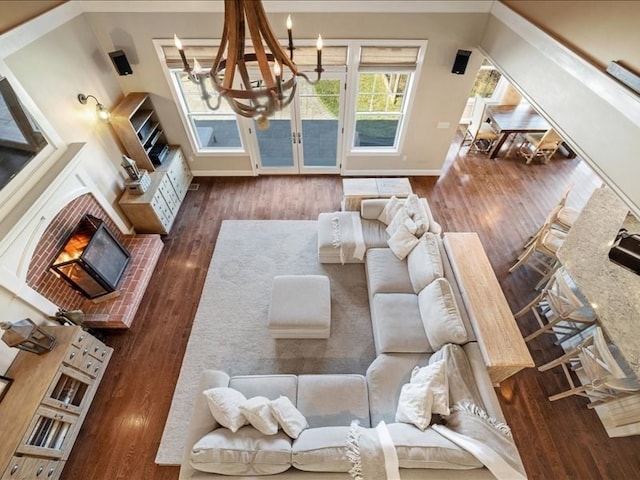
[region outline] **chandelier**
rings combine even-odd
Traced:
[[[287,17],[288,45],[288,55],[280,45],[270,27],[261,0],[225,0],[224,26],[220,45],[211,70],[205,71],[195,58],[192,67],[187,60],[180,39],[174,34],[175,45],[179,52],[185,71],[191,81],[199,85],[202,99],[211,110],[218,110],[224,97],[235,114],[250,118],[255,118],[258,128],[264,129],[269,127],[268,117],[289,105],[295,95],[297,78],[301,77],[311,84],[318,83],[322,72],[322,38],[318,35],[317,48],[317,78],[313,81],[304,73],[299,70],[293,60],[292,17]],[[206,82],[209,78],[214,90],[218,94],[216,103],[212,104],[212,96],[208,91]],[[245,52],[245,35],[247,26],[253,49]],[[258,78],[251,78],[250,73],[258,73]]]

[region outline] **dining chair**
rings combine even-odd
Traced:
[[[479,152],[488,154],[500,135],[486,121],[486,100],[482,97],[476,94],[473,110],[472,117],[464,136],[460,146],[469,146],[469,152]]]
[[[550,129],[543,133],[528,133],[524,135],[524,139],[517,152],[526,159],[526,163],[529,164],[534,158],[541,158],[546,165],[559,147],[563,140],[554,129]]]
[[[556,337],[554,344],[558,345],[582,332],[597,322],[596,314],[586,300],[577,290],[564,267],[560,267],[552,276],[540,294],[535,297],[529,304],[513,315],[516,319],[522,317],[529,312],[533,314],[539,326],[535,331],[524,338],[526,343],[544,334],[550,334]]]
[[[554,401],[574,395],[583,396],[590,399],[590,403],[586,407],[591,408],[640,392],[640,380],[631,372],[626,372],[616,359],[613,353],[613,347],[608,344],[601,327],[597,326],[592,335],[575,348],[558,358],[539,367],[538,371],[543,372],[561,366],[570,387],[568,390],[549,396],[549,401]],[[581,384],[577,385],[572,374],[574,372]]]

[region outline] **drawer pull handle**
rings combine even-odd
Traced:
[[[51,477],[54,472],[55,472],[55,468],[53,467],[51,467],[48,472],[47,477]]]
[[[83,341],[84,337],[84,335],[81,335],[78,339],[78,341],[79,343]]]
[[[85,348],[83,352],[83,355],[86,355],[88,353],[89,349],[87,348]]]
[[[42,466],[40,466],[37,471],[36,474],[36,476],[40,476],[43,471],[44,471],[44,467]]]
[[[71,352],[70,357],[70,359],[73,359],[75,356],[76,355],[75,352]]]
[[[17,471],[19,469],[19,465],[18,464],[14,464],[14,465],[11,470],[10,473],[10,475],[14,475]]]

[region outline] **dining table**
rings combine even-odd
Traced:
[[[498,157],[500,150],[509,136],[524,133],[543,133],[550,129],[551,125],[528,103],[523,103],[516,105],[488,104],[486,110],[486,114],[493,127],[500,136],[494,146],[491,150],[489,156],[491,159]]]

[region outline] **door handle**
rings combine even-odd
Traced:
[[[292,132],[292,143],[295,144],[296,142],[296,136],[295,132]]]
[[[298,132],[298,143],[302,143],[302,141],[301,132]]]

